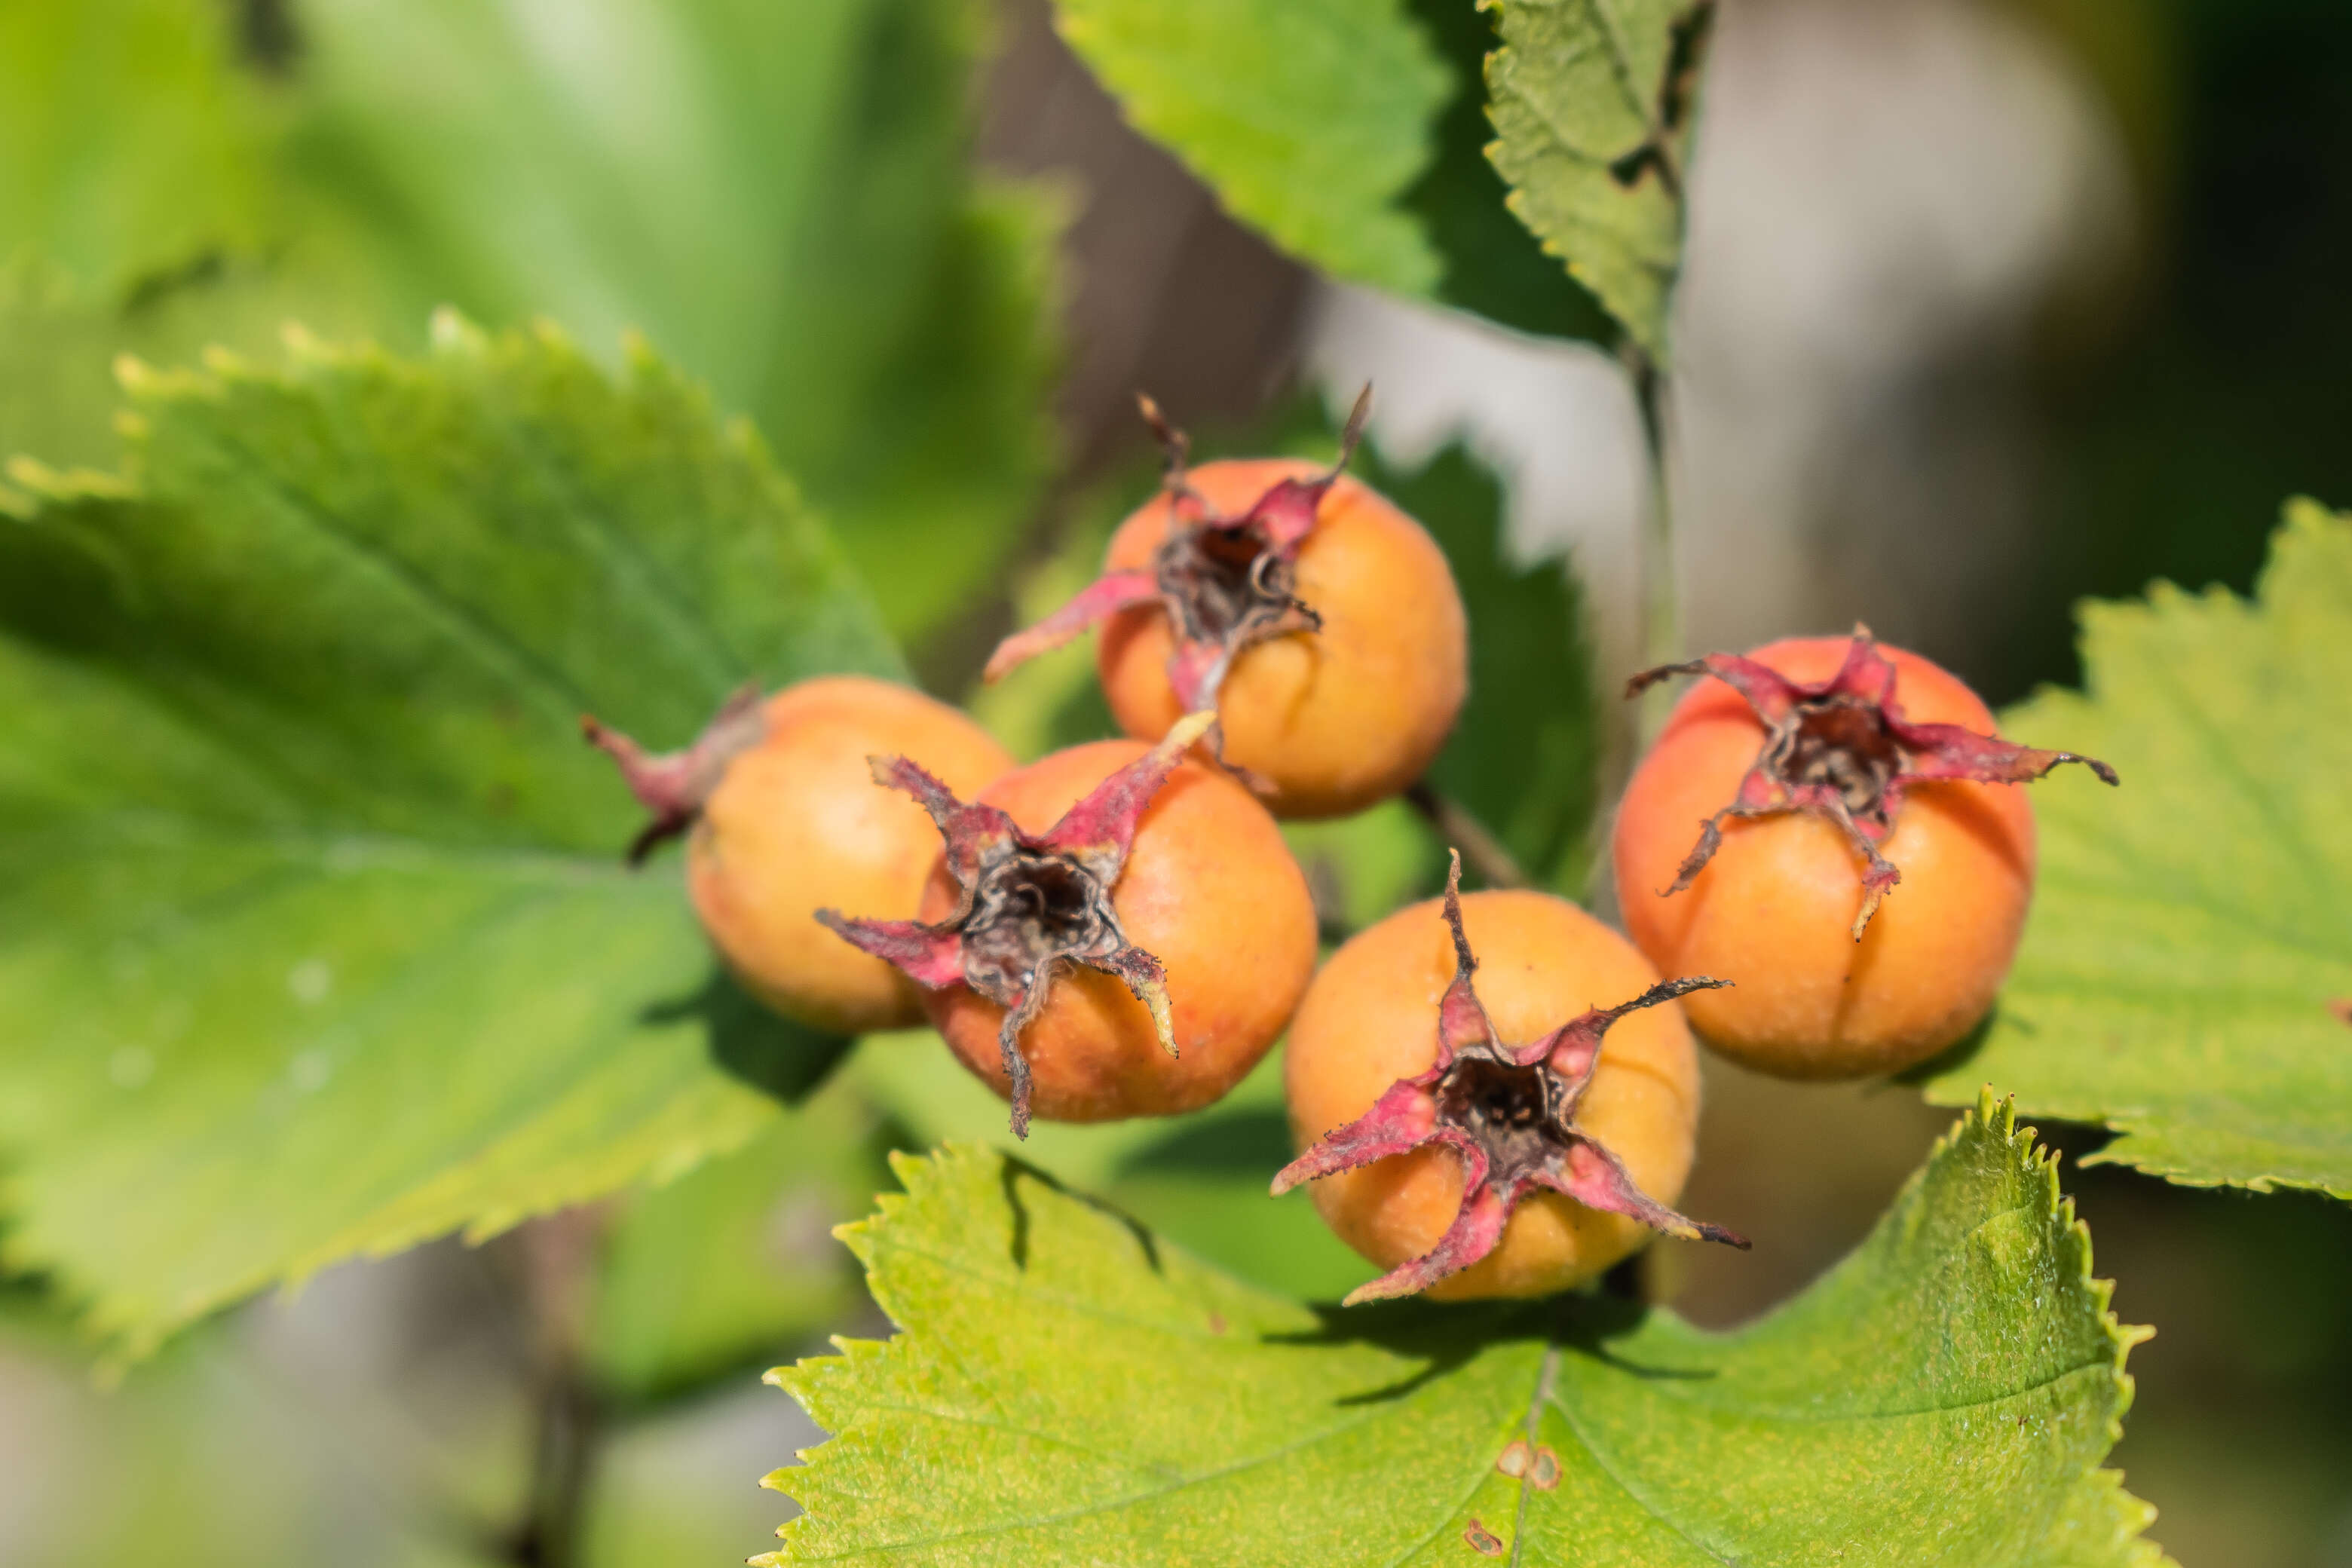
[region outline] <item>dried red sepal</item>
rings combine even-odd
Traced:
[[[1475,994],[1473,978],[1477,963],[1464,930],[1459,896],[1460,855],[1454,853],[1444,908],[1455,950],[1456,972],[1439,1005],[1437,1055],[1427,1072],[1394,1083],[1362,1117],[1327,1134],[1276,1175],[1271,1189],[1276,1196],[1303,1183],[1438,1142],[1454,1152],[1462,1163],[1464,1196],[1456,1218],[1430,1252],[1350,1292],[1344,1305],[1415,1293],[1478,1262],[1496,1247],[1511,1213],[1533,1188],[1554,1190],[1592,1209],[1622,1214],[1677,1238],[1719,1241],[1746,1250],[1749,1242],[1727,1229],[1690,1219],[1642,1194],[1615,1154],[1576,1122],[1576,1111],[1591,1080],[1607,1028],[1627,1014],[1730,983],[1699,976],[1666,982],[1616,1007],[1589,1011],[1523,1047],[1502,1044]]]
[[[966,984],[1007,1010],[999,1040],[1012,1091],[1011,1129],[1024,1139],[1029,1125],[1032,1075],[1019,1045],[1020,1034],[1043,1007],[1056,975],[1078,964],[1115,975],[1150,1009],[1162,1047],[1176,1055],[1164,971],[1157,958],[1128,942],[1110,899],[1146,808],[1184,753],[1213,724],[1213,714],[1187,715],[1152,751],[1108,776],[1043,835],[1029,835],[994,806],[961,802],[940,782],[907,758],[873,758],[876,781],[911,795],[929,810],[943,837],[945,867],[961,891],[957,909],[940,922],[856,919],[821,909],[816,919],[860,949],[888,962],[929,989]]]
[[[1943,780],[2021,784],[2037,780],[2063,763],[2081,763],[2110,786],[2120,782],[2110,765],[2078,753],[2023,747],[1953,724],[1908,721],[1896,700],[1897,667],[1881,652],[1868,627],[1857,626],[1841,669],[1824,683],[1801,683],[1744,656],[1719,654],[1643,671],[1628,682],[1629,698],[1674,675],[1713,675],[1742,695],[1766,728],[1767,741],[1727,805],[1703,823],[1697,841],[1664,897],[1687,889],[1720,847],[1723,821],[1803,811],[1835,824],[1864,857],[1863,900],[1851,932],[1859,941],[1885,894],[1900,881],[1900,871],[1880,853],[1911,784]]]
[[[685,833],[703,808],[733,758],[757,746],[767,734],[763,703],[757,685],[745,685],[729,698],[696,741],[681,752],[656,754],[646,752],[634,739],[585,714],[581,720],[583,738],[614,758],[633,795],[652,816],[630,844],[625,856],[630,866],[640,864],[656,845]]]
[[[987,665],[985,679],[995,680],[1023,661],[1067,642],[1088,627],[1126,609],[1156,601],[1168,612],[1175,637],[1166,669],[1173,690],[1187,712],[1211,709],[1234,658],[1251,646],[1289,633],[1319,629],[1319,616],[1295,595],[1297,553],[1312,530],[1321,500],[1344,469],[1359,440],[1370,405],[1369,384],[1357,400],[1342,436],[1340,456],[1330,469],[1311,479],[1286,479],[1273,485],[1239,516],[1219,516],[1188,482],[1189,442],[1169,425],[1149,397],[1139,399],[1141,409],[1167,453],[1162,486],[1170,497],[1173,522],[1150,569],[1109,571],[1046,618],[1001,642]]]

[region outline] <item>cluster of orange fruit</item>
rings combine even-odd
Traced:
[[[1360,401],[1334,468],[1276,459],[1188,465],[1184,443],[1145,405],[1171,454],[1161,489],[1116,531],[1103,574],[1067,606],[1000,647],[991,675],[1099,624],[1097,672],[1124,738],[1076,746],[1022,767],[964,713],[908,689],[861,677],[824,677],[731,704],[691,748],[659,757],[591,722],[654,820],[636,847],[682,833],[693,907],[741,984],[781,1014],[845,1034],[932,1022],[960,1060],[1010,1101],[1016,1133],[1034,1116],[1081,1122],[1192,1111],[1224,1096],[1287,1031],[1284,1079],[1299,1155],[1274,1188],[1306,1183],[1336,1233],[1388,1273],[1351,1296],[1540,1296],[1595,1277],[1656,1233],[1748,1244],[1672,1210],[1693,1161],[1699,1085],[1693,1035],[1762,1071],[1812,1079],[1889,1073],[1958,1041],[1986,1013],[2015,952],[2034,876],[2034,823],[2021,784],[2075,756],[1999,741],[1986,706],[1960,681],[1921,657],[1853,636],[1790,640],[1637,676],[1698,675],[1642,762],[1615,815],[1612,869],[1628,939],[1563,898],[1517,889],[1445,894],[1363,929],[1320,963],[1315,905],[1276,818],[1348,816],[1412,786],[1444,743],[1467,690],[1467,619],[1443,552],[1412,517],[1342,471],[1363,419]]]

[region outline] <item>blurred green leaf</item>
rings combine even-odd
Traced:
[[[674,1394],[774,1357],[840,1321],[862,1294],[847,1255],[831,1235],[833,1227],[859,1216],[887,1181],[876,1115],[853,1089],[838,1078],[740,1149],[709,1161],[675,1182],[628,1198],[605,1239],[593,1305],[589,1358],[599,1384],[642,1401]]]
[[[11,1263],[51,1269],[102,1332],[133,1353],[211,1307],[352,1253],[386,1251],[457,1226],[478,1235],[742,1144],[823,1074],[837,1047],[782,1026],[719,979],[672,876],[625,872],[617,854],[638,814],[619,782],[577,739],[583,709],[661,744],[689,738],[730,689],[833,669],[898,669],[864,595],[750,433],[641,350],[618,385],[552,333],[491,338],[446,318],[428,360],[307,345],[281,374],[220,358],[205,374],[134,374],[128,479],[60,475],[18,461],[0,512],[0,1156]]]
[[[1720,1336],[1604,1298],[1458,1308],[1306,1309],[1230,1279],[1111,1210],[998,1154],[961,1145],[899,1166],[908,1192],[850,1233],[877,1296],[902,1333],[772,1373],[834,1437],[768,1480],[803,1506],[770,1563],[825,1558],[930,1564],[1101,1562],[1246,1565],[1472,1563],[1477,1552],[1540,1563],[1936,1563],[1952,1568],[2161,1563],[2161,1553],[2136,1537],[2151,1512],[2095,1466],[2115,1441],[2131,1388],[2121,1362],[2135,1336],[2106,1313],[2106,1287],[2089,1279],[2089,1237],[2059,1198],[2053,1164],[1988,1100],[1946,1140],[1863,1247],[1809,1291],[1752,1328]],[[1500,1468],[1514,1441],[1548,1450],[1559,1479],[1542,1488]]]
[[[1409,294],[1428,294],[1439,280],[1440,264],[1420,226],[1396,204],[1430,160],[1429,127],[1447,90],[1446,74],[1399,0],[1195,0],[1181,5],[1149,0],[1056,0],[1061,35],[1118,99],[1135,126],[1183,158],[1239,219],[1263,231],[1275,244],[1339,278]]]
[[[2252,603],[2219,588],[2196,596],[2160,584],[2144,603],[2085,603],[2081,611],[2087,692],[2047,691],[2003,714],[2002,733],[2096,755],[2119,770],[2123,786],[2111,793],[2086,778],[2052,779],[2033,792],[2041,838],[2038,888],[2020,957],[1986,1037],[1927,1078],[1929,1098],[1948,1103],[1988,1080],[2046,1114],[2107,1126],[2121,1135],[2095,1156],[2193,1185],[2313,1186],[2352,1199],[2352,831],[2343,782],[2352,775],[2352,519],[2304,500],[2291,504]]]
[[[1581,591],[1564,559],[1549,558],[1524,565],[1513,560],[1504,533],[1507,499],[1501,482],[1463,447],[1454,445],[1409,475],[1393,469],[1372,452],[1360,460],[1360,474],[1423,523],[1444,550],[1465,601],[1471,630],[1470,693],[1451,738],[1428,775],[1433,787],[1466,808],[1497,837],[1533,881],[1575,898],[1583,892],[1593,817],[1599,806],[1600,727],[1591,650],[1586,639]]]
[[[1486,70],[1496,139],[1488,153],[1511,188],[1510,207],[1623,328],[1654,363],[1665,364],[1671,295],[1681,265],[1686,173],[1697,115],[1698,79],[1715,0],[1486,0],[1499,10],[1502,47],[1489,58]]]
[[[1271,1199],[1270,1178],[1293,1154],[1285,1116],[1279,1047],[1218,1105],[1189,1115],[1086,1125],[1037,1121],[1026,1141],[1016,1143],[1007,1131],[1005,1103],[957,1062],[934,1033],[921,1030],[867,1037],[843,1072],[890,1116],[918,1150],[945,1142],[993,1142],[1072,1183],[1097,1190],[1184,1246],[1265,1288],[1333,1299],[1376,1272],[1331,1236],[1305,1199]]]
[[[985,11],[975,0],[575,0],[554,11],[480,6],[468,0],[312,0],[303,10],[302,122],[289,142],[289,163],[320,204],[336,209],[371,258],[392,258],[394,321],[446,300],[497,323],[548,313],[593,342],[633,326],[752,416],[866,574],[894,629],[908,636],[948,615],[1015,542],[1052,462],[1049,252],[1060,222],[1054,204],[1034,194],[972,184],[968,98]]]
[[[1049,321],[1061,203],[1045,191],[976,182],[969,167],[969,89],[985,16],[980,0],[575,0],[555,8],[481,6],[467,0],[310,0],[299,12],[301,47],[285,80],[264,81],[228,57],[229,8],[213,0],[92,0],[5,9],[83,20],[39,23],[26,71],[72,86],[0,107],[23,123],[0,164],[65,213],[139,212],[150,181],[177,204],[140,229],[69,245],[63,221],[11,226],[0,196],[0,260],[21,237],[90,280],[235,267],[268,283],[267,305],[222,311],[212,338],[252,353],[285,318],[408,346],[431,310],[446,303],[497,327],[552,317],[595,346],[636,329],[752,417],[871,580],[891,627],[913,635],[952,615],[1016,544],[1055,459],[1048,402],[1056,359]],[[160,26],[169,19],[188,89],[148,95],[140,72],[99,51],[100,36]],[[236,190],[182,164],[202,153],[235,173]],[[111,346],[154,352],[125,315]],[[144,231],[194,236],[168,246]]]
[[[224,249],[252,247],[267,235],[276,216],[260,161],[273,129],[269,102],[235,79],[225,7],[214,0],[0,0],[0,264],[26,250],[38,251],[109,294],[132,290],[158,274],[194,265]]]

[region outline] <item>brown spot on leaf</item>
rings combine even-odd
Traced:
[[[1228,1325],[1227,1321],[1221,1312],[1212,1311],[1208,1317],[1208,1328],[1213,1334],[1223,1335],[1227,1331]]]
[[[2335,998],[2326,1004],[2328,1011],[2339,1021],[2352,1026],[2352,998]]]
[[[1538,1489],[1548,1491],[1556,1488],[1560,1479],[1561,1468],[1558,1455],[1548,1446],[1542,1446],[1536,1450],[1529,1469],[1529,1476],[1533,1485]]]
[[[1477,1519],[1472,1518],[1463,1533],[1465,1542],[1483,1555],[1490,1557],[1501,1557],[1505,1549],[1502,1540],[1486,1528]]]
[[[1524,1440],[1515,1440],[1503,1450],[1496,1462],[1496,1469],[1505,1476],[1515,1479],[1522,1478],[1527,1472],[1530,1457],[1529,1447]]]

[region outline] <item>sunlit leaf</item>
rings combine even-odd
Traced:
[[[2120,1135],[2095,1156],[2188,1184],[2316,1187],[2352,1199],[2352,826],[2344,782],[2352,776],[2352,521],[2305,500],[2290,506],[2252,602],[2217,589],[2197,595],[2160,584],[2144,603],[2088,603],[2082,608],[2085,692],[2046,692],[2002,715],[2002,732],[2034,744],[2060,744],[2109,761],[2124,780],[2113,793],[2070,778],[2036,787],[2041,860],[2034,904],[2020,956],[1987,1037],[1927,1079],[1928,1095],[1949,1103],[1988,1081],[2043,1114],[2103,1124]]]
[[[849,1234],[900,1334],[772,1373],[833,1437],[769,1479],[804,1507],[771,1559],[915,1564],[1463,1565],[1486,1556],[1562,1565],[1877,1563],[2019,1568],[2161,1563],[2138,1534],[2150,1512],[2098,1468],[2130,1396],[2121,1361],[2135,1334],[2116,1325],[2048,1160],[1988,1100],[1945,1141],[1867,1242],[1812,1289],[1751,1328],[1721,1336],[1601,1298],[1463,1308],[1311,1309],[1245,1287],[1127,1219],[998,1154],[961,1145],[899,1166],[908,1192]]]
[[[206,1309],[353,1253],[388,1250],[459,1226],[477,1235],[741,1144],[822,1074],[836,1047],[783,1027],[719,980],[673,875],[621,868],[636,808],[576,732],[589,709],[659,744],[688,739],[731,689],[830,669],[898,668],[865,596],[745,426],[721,424],[700,393],[640,352],[617,384],[553,334],[488,338],[446,319],[427,360],[302,345],[283,374],[222,359],[203,374],[135,371],[126,478],[58,474],[18,461],[0,502],[0,1163],[9,1261],[50,1269],[100,1330],[134,1352]]]
[[[1179,5],[1154,0],[1056,0],[1061,35],[1119,100],[1122,110],[1142,132],[1175,150],[1238,217],[1288,251],[1345,279],[1411,294],[1430,292],[1440,279],[1440,261],[1419,225],[1396,204],[1430,159],[1429,126],[1447,91],[1446,73],[1398,0],[1197,0]]]

